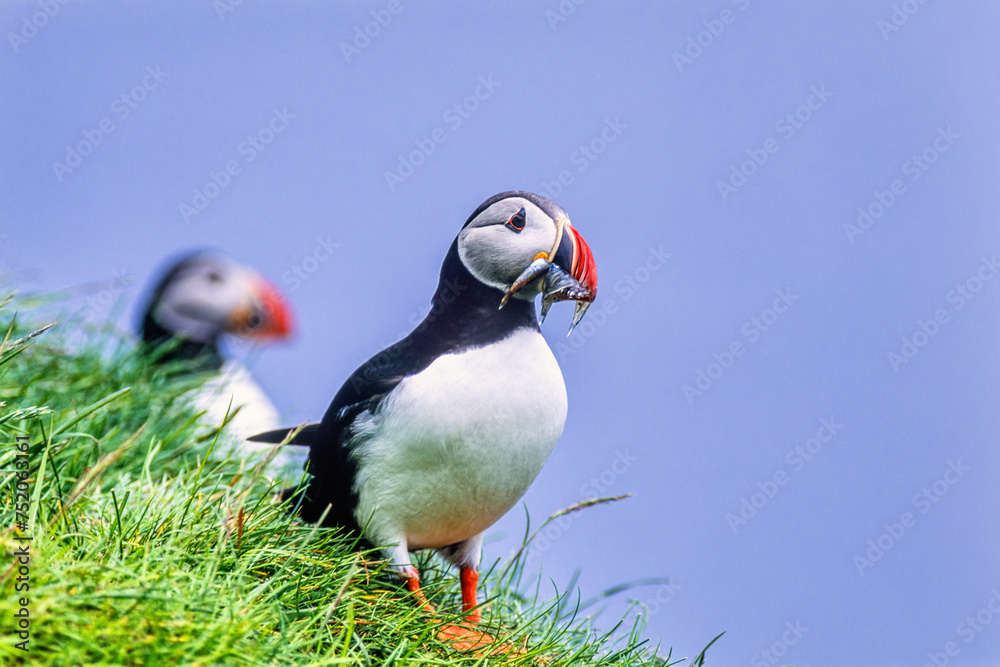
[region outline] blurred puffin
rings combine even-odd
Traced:
[[[469,217],[445,257],[430,313],[408,336],[373,357],[351,375],[334,398],[321,423],[294,432],[286,428],[253,437],[260,442],[290,442],[310,445],[308,470],[311,474],[299,511],[307,521],[345,527],[384,549],[384,554],[424,605],[418,574],[409,557],[409,550],[434,549],[460,569],[463,608],[469,621],[478,623],[477,584],[483,534],[522,497],[541,469],[562,432],[567,414],[567,395],[560,368],[541,334],[533,298],[542,293],[542,317],[554,301],[577,300],[571,332],[597,294],[597,275],[593,255],[558,203],[529,192],[509,191],[488,198]]]
[[[164,347],[156,358],[161,363],[180,360],[189,361],[191,372],[212,374],[190,397],[196,409],[205,412],[205,419],[214,426],[221,425],[228,411],[232,419],[226,429],[235,441],[217,445],[217,455],[242,458],[254,464],[272,447],[244,441],[249,435],[281,424],[277,410],[243,364],[224,358],[219,344],[223,336],[231,335],[255,341],[265,341],[289,338],[293,329],[291,311],[279,290],[257,272],[220,253],[209,251],[198,251],[187,255],[174,262],[155,286],[141,315],[140,334],[143,344],[151,348]],[[277,454],[265,471],[268,476],[293,481],[301,476],[307,453],[304,448],[286,447]]]

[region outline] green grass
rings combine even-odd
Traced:
[[[7,333],[0,351],[0,521],[0,664],[97,665],[533,665],[632,665],[703,664],[705,653],[689,662],[675,659],[644,640],[641,613],[598,632],[589,618],[573,611],[573,591],[544,598],[541,580],[526,573],[520,556],[485,573],[484,627],[502,643],[524,648],[524,652],[486,658],[455,651],[435,637],[442,623],[456,622],[460,599],[456,574],[428,555],[418,556],[425,591],[439,610],[439,621],[422,611],[375,553],[358,553],[352,540],[333,530],[315,528],[294,518],[255,471],[207,457],[219,431],[201,423],[182,397],[192,382],[178,380],[182,366],[160,367],[112,331],[91,330],[84,345],[67,343],[75,325],[59,325],[26,341],[33,328],[14,315],[9,298],[0,305],[1,337]],[[28,436],[30,444],[30,591],[15,592],[17,565],[10,554],[21,545],[15,525],[15,436]],[[30,618],[29,654],[19,649],[14,615],[27,595]]]

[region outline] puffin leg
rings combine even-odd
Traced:
[[[477,624],[481,621],[481,616],[477,606],[477,595],[478,573],[476,569],[470,566],[462,566],[460,570],[460,576],[462,595],[462,603],[463,611],[468,613],[468,621],[473,624]]]
[[[463,542],[436,550],[445,558],[460,568],[463,611],[468,613],[467,622],[459,625],[444,625],[437,635],[438,640],[448,644],[453,650],[472,653],[481,656],[520,652],[515,648],[506,644],[497,644],[493,637],[476,629],[475,625],[480,622],[480,614],[476,606],[477,602],[478,566],[481,554],[482,535],[478,535]],[[410,562],[405,542],[401,540],[399,545],[386,554],[394,567],[404,580],[405,586],[416,598],[421,607],[437,622],[437,613],[420,588],[418,569]]]
[[[479,632],[467,625],[449,625],[442,626],[437,636],[439,640],[448,644],[454,649],[460,651],[472,651],[477,652],[492,645],[494,640],[491,636]],[[391,555],[393,565],[404,580],[404,584],[408,591],[413,594],[424,611],[431,615],[434,622],[438,622],[436,609],[430,604],[420,587],[418,570],[409,562],[408,553],[398,548]],[[466,600],[465,566],[462,571],[463,609],[467,609]],[[473,583],[472,596],[472,606],[475,606],[475,591]],[[477,580],[478,578],[474,569],[469,568]],[[474,623],[478,622],[479,616],[477,611]]]
[[[481,559],[483,535],[478,534],[464,541],[438,550],[440,554],[460,570],[460,576],[462,599],[462,610],[468,614],[467,619],[471,624],[478,624],[482,618],[477,606],[478,567]]]
[[[390,562],[392,567],[404,581],[405,586],[416,598],[421,607],[426,611],[432,614],[436,614],[436,610],[429,602],[420,587],[419,573],[416,567],[411,563],[407,546],[405,539],[400,538],[397,546],[385,551],[384,554]]]
[[[416,598],[418,602],[424,610],[432,614],[436,614],[436,610],[429,602],[420,587],[418,570],[414,566],[410,565],[401,571],[401,575],[404,579],[405,586]]]

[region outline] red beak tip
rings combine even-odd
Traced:
[[[264,337],[282,339],[290,338],[294,333],[296,328],[291,309],[284,295],[273,284],[261,278],[258,288],[259,297],[268,315],[268,320],[259,333]]]
[[[577,256],[574,262],[574,277],[592,293],[591,302],[596,295],[598,283],[598,279],[595,260],[589,245],[578,231],[572,227],[568,228],[573,235],[575,243]]]

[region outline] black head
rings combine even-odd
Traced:
[[[272,284],[255,271],[220,253],[209,251],[201,251],[188,254],[173,262],[152,290],[141,318],[140,335],[145,343],[160,343],[175,338],[190,351],[199,348],[215,349],[219,338],[225,334],[258,340],[287,338],[292,332],[291,312],[283,296]]]
[[[458,255],[463,265],[476,280],[500,292],[499,308],[511,298],[532,301],[539,293],[543,294],[543,315],[551,302],[570,299],[578,302],[576,324],[596,295],[597,287],[596,265],[589,246],[571,224],[565,211],[555,202],[536,194],[520,191],[510,191],[493,196],[481,204],[466,222],[456,240]]]

